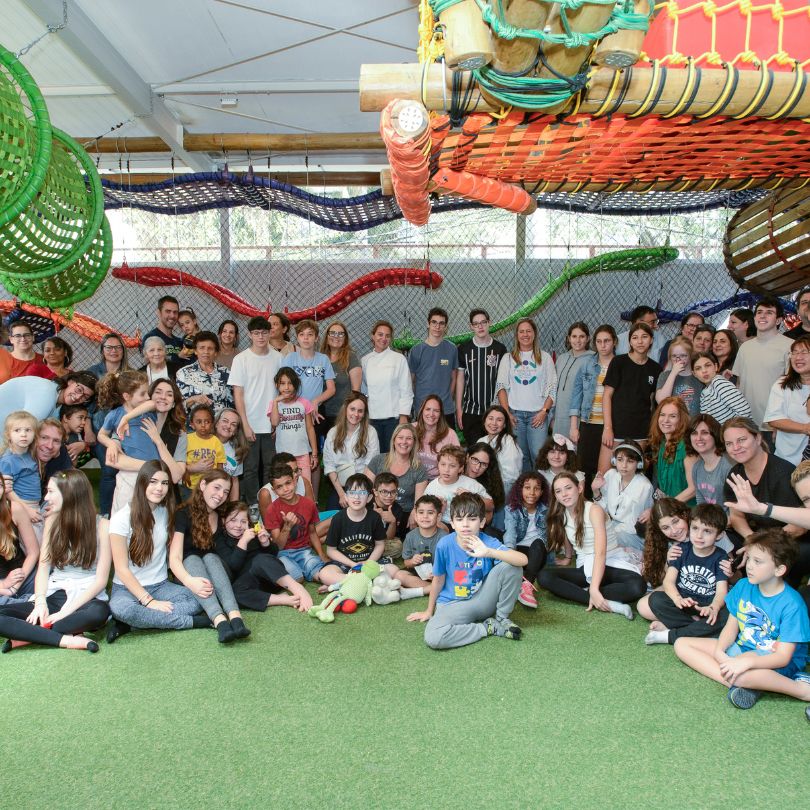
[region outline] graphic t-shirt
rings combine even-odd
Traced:
[[[710,555],[704,556],[697,555],[691,542],[685,542],[681,544],[682,552],[681,556],[669,562],[669,566],[678,570],[677,589],[682,597],[694,599],[700,606],[709,605],[716,595],[717,582],[727,581],[727,575],[720,569],[720,564],[726,557],[725,552],[716,547]]]
[[[307,432],[306,415],[312,413],[314,409],[310,401],[300,397],[292,402],[283,402],[279,400],[277,406],[279,417],[279,422],[275,429],[275,444],[277,453],[286,452],[296,456],[307,455],[311,449]],[[272,411],[273,405],[272,400],[267,414]]]
[[[331,380],[335,378],[335,372],[331,362],[325,354],[315,351],[313,358],[304,358],[295,350],[283,358],[281,366],[294,369],[302,381],[300,393],[301,398],[311,401],[317,398],[324,390],[326,380]]]
[[[806,666],[810,636],[810,621],[805,603],[797,591],[785,583],[782,592],[768,598],[762,594],[758,586],[751,584],[747,578],[742,578],[732,589],[726,597],[726,605],[730,614],[737,617],[739,632],[736,642],[744,651],[755,651],[761,654],[773,652],[777,641],[792,643],[796,645],[790,664],[800,671]]]
[[[335,548],[345,556],[355,563],[365,562],[370,556],[376,542],[385,540],[386,534],[384,525],[379,515],[369,508],[365,516],[359,521],[355,521],[350,518],[345,510],[339,511],[332,519],[327,537],[327,545]]]
[[[282,513],[294,512],[299,518],[298,524],[292,527],[288,540],[283,550],[294,550],[309,547],[310,526],[317,524],[319,519],[317,507],[311,499],[300,496],[295,504],[287,504],[279,498],[274,499],[263,515],[265,528],[269,531],[280,529],[284,521]]]
[[[225,464],[226,458],[222,442],[215,436],[204,438],[200,437],[196,432],[187,433],[186,461],[188,465],[211,459],[214,466]],[[188,488],[193,490],[203,474],[201,471],[194,473],[187,473]]]
[[[671,396],[679,397],[683,401],[686,406],[690,416],[696,416],[700,411],[700,395],[704,387],[702,383],[694,376],[690,374],[684,376],[678,375],[673,385]],[[669,377],[670,372],[666,369],[659,377],[656,388],[656,390],[660,390],[664,385]]]
[[[433,564],[434,576],[445,576],[444,585],[437,599],[438,604],[469,599],[479,590],[488,574],[499,561],[489,557],[483,558],[473,557],[459,546],[456,533],[452,532],[441,539],[436,547]],[[495,549],[502,549],[506,547],[495,539],[483,533],[478,536],[487,547]]]

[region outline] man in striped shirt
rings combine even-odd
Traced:
[[[497,375],[501,357],[506,353],[505,345],[489,336],[490,316],[485,309],[475,309],[470,312],[470,322],[473,332],[473,338],[458,345],[459,370],[463,378],[456,387],[456,405],[457,427],[463,431],[467,446],[472,445],[485,434],[482,416],[495,398]]]

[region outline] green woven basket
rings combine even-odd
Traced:
[[[104,203],[101,185],[95,166],[85,151],[68,134],[53,128],[53,149],[44,184],[29,206],[0,228],[0,265],[6,275],[39,278],[60,273],[75,264],[83,256],[98,233],[103,215]]]
[[[12,53],[0,46],[0,226],[17,217],[32,201],[44,182],[52,151],[52,134],[49,116],[44,99],[32,77]]]
[[[109,222],[103,215],[101,226],[84,256],[76,263],[57,274],[39,278],[12,276],[0,272],[0,283],[14,296],[27,303],[51,309],[59,309],[71,307],[76,303],[92,296],[107,274],[112,259],[113,243]]]

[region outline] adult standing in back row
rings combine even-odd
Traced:
[[[256,503],[258,490],[268,479],[274,450],[271,425],[268,415],[268,404],[278,396],[274,379],[282,363],[282,355],[269,345],[270,323],[262,316],[256,316],[247,323],[251,346],[235,356],[228,380],[233,389],[235,406],[250,446],[248,453],[244,460],[243,492],[245,501],[249,504]]]
[[[470,312],[469,318],[473,333],[472,338],[459,344],[458,348],[459,374],[455,390],[457,428],[463,430],[466,446],[473,446],[484,434],[483,415],[495,400],[498,371],[501,359],[506,352],[505,346],[489,334],[491,318],[485,309],[475,309]]]
[[[738,387],[751,407],[751,416],[770,448],[774,447],[772,430],[764,420],[771,388],[787,371],[789,354],[792,343],[791,339],[778,332],[784,313],[781,302],[775,296],[764,296],[755,306],[754,319],[758,334],[741,345],[731,371],[738,379]]]
[[[452,430],[455,428],[455,392],[459,367],[457,346],[445,339],[449,320],[447,312],[443,308],[433,307],[427,315],[428,333],[425,341],[419,343],[410,350],[408,360],[414,391],[414,414],[418,413],[426,398],[433,393],[441,398],[445,419]]]

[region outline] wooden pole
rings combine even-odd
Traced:
[[[359,172],[331,171],[327,172],[313,171],[308,173],[298,171],[292,172],[277,172],[255,171],[254,176],[273,179],[280,182],[301,187],[377,187],[381,185],[381,176],[383,172],[371,171]],[[111,174],[101,173],[101,178],[108,181],[134,187],[138,185],[156,183],[179,178],[182,174],[135,173],[129,174],[123,174],[117,173]],[[235,171],[234,175],[243,175],[243,171]]]
[[[575,48],[567,48],[563,45],[546,43],[543,47],[546,65],[539,66],[538,75],[542,78],[557,78],[558,73],[568,77],[576,75],[587,61],[594,45],[590,44]],[[601,29],[609,19],[615,7],[611,4],[595,4],[585,3],[578,9],[566,11],[568,23],[571,30],[580,33],[591,32]],[[555,5],[548,22],[551,34],[565,34],[559,5]]]
[[[512,40],[502,39],[496,36],[494,40],[495,55],[492,64],[493,69],[506,73],[522,73],[532,67],[536,59],[540,40],[527,37]],[[544,27],[551,5],[535,0],[503,0],[504,17],[507,23],[519,28],[540,30]]]
[[[297,134],[286,135],[245,133],[239,134],[185,134],[183,144],[185,150],[193,152],[244,152],[248,151],[295,152],[347,152],[384,151],[383,140],[377,132],[365,133],[321,133],[301,135]],[[76,137],[77,141],[91,154],[115,154],[165,152],[172,150],[158,137],[108,138]]]
[[[439,15],[439,21],[444,27],[445,59],[449,68],[469,70],[478,69],[491,62],[494,54],[491,32],[489,26],[483,21],[480,9],[474,0],[464,0],[448,8]]]
[[[592,60],[595,65],[618,69],[631,67],[638,61],[647,31],[623,29],[606,36],[598,43]],[[634,0],[634,14],[646,14],[649,10],[650,0]]]
[[[428,65],[422,84],[422,65],[363,65],[360,78],[360,110],[368,111],[381,110],[390,99],[410,99],[422,101],[428,110],[443,111],[449,108],[450,91],[444,83],[444,74],[441,64]],[[693,101],[682,113],[696,115],[707,112],[721,96],[726,80],[726,72],[723,68],[711,69],[702,70],[700,83]],[[646,67],[633,68],[626,91],[614,114],[629,114],[639,109],[647,96],[653,79],[653,69]],[[748,108],[755,97],[760,85],[760,73],[753,70],[739,70],[735,91],[723,111],[723,115],[736,115]],[[684,92],[687,80],[687,69],[668,69],[659,100],[648,110],[647,114],[666,114],[676,107]],[[769,94],[756,113],[760,118],[780,112],[793,89],[795,78],[792,73],[775,72]],[[602,107],[616,75],[613,69],[599,68],[591,79],[586,97],[580,107],[580,112],[591,113]],[[789,118],[810,118],[810,82],[808,82],[790,113]],[[467,112],[492,112],[498,110],[474,90]],[[619,89],[613,97],[618,101]]]

